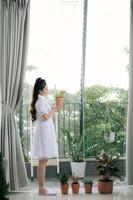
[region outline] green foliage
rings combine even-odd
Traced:
[[[102,180],[105,181],[109,181],[112,176],[120,178],[119,172],[120,170],[117,163],[118,161],[118,156],[115,156],[109,155],[103,152],[104,153],[100,153],[102,154],[96,157],[97,161],[100,164],[97,166],[98,174],[102,176]]]
[[[110,89],[107,87],[102,86],[98,85],[94,85],[94,86],[86,88],[85,91],[85,102],[89,103],[90,101],[91,103],[94,102],[101,101],[105,99],[106,99],[107,95],[110,93]]]
[[[1,152],[0,155],[0,199],[3,198],[3,200],[5,196],[9,194],[9,184],[6,183],[6,179],[5,174],[3,167],[3,157]]]
[[[102,150],[113,155],[117,154],[120,156],[125,156],[126,140],[126,129],[125,131],[126,123],[126,119],[128,99],[128,91],[124,89],[111,87],[106,87],[98,85],[95,85],[91,87],[85,88],[84,97],[84,142],[85,158],[93,157],[99,154]],[[66,92],[64,99],[64,104],[63,108],[58,111],[58,127],[59,135],[58,139],[59,145],[59,153],[61,158],[67,158],[71,156],[73,160],[82,160],[83,154],[83,138],[80,139],[79,131],[80,121],[80,93],[71,94]],[[20,135],[22,139],[22,145],[24,154],[27,155],[30,151],[30,121],[29,123],[30,115],[29,111],[31,107],[24,104],[29,104],[29,92],[31,89],[31,87],[27,82],[24,87],[23,100],[21,103],[21,106],[17,113],[17,119],[20,132]],[[110,136],[111,131],[115,133],[115,137],[114,141],[105,140],[106,136]],[[55,90],[50,89],[50,100],[53,96],[53,100],[54,102]],[[68,138],[62,129],[69,130]],[[76,140],[79,143],[76,146]],[[76,151],[76,149],[80,149],[80,151]]]
[[[24,160],[25,162],[29,162],[30,158],[29,155],[28,155],[24,153]]]
[[[84,128],[85,154],[86,157],[95,156],[100,152],[103,150],[108,153],[115,154],[117,154],[123,156],[125,155],[126,137],[125,124],[126,126],[126,118],[127,108],[128,94],[126,90],[118,88],[107,87],[96,85],[85,90],[85,95],[84,118]],[[111,131],[115,133],[115,140],[111,142],[107,141],[106,142],[105,135],[110,135]]]
[[[66,91],[62,90],[57,92],[56,91],[55,97],[59,97],[64,98],[65,92]]]
[[[88,178],[84,178],[82,181],[85,183],[83,184],[88,184],[93,185],[93,181]]]
[[[19,130],[19,132],[21,139],[22,149],[24,154],[24,158],[26,162],[27,162],[29,158],[28,159],[29,155],[28,157],[28,151],[29,153],[31,149],[30,144],[30,136],[31,132],[30,131],[31,127],[29,126],[31,126],[30,117],[30,105],[26,104],[25,105],[25,101],[24,99],[26,98],[22,98],[20,102],[20,104],[17,110],[16,115],[17,122]],[[26,102],[27,104],[29,100],[27,100]]]
[[[73,184],[78,184],[79,182],[79,177],[74,174],[75,175],[72,175],[71,179]]]
[[[65,129],[64,128],[63,132],[67,138],[67,140],[69,147],[70,154],[72,158],[72,161],[77,162],[82,162],[83,160],[83,136],[81,135],[80,134],[78,131],[74,134],[74,132],[69,131],[71,130]]]
[[[68,183],[68,179],[69,179],[68,175],[65,173],[60,173],[58,177],[58,178],[60,182],[60,183],[64,185]]]
[[[73,103],[78,104],[80,101],[80,94],[78,92],[74,94],[71,94],[66,92],[65,95],[64,102],[67,103],[72,104]],[[77,109],[76,110],[77,112]]]

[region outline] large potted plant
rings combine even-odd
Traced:
[[[116,177],[120,178],[119,172],[120,170],[117,163],[118,161],[118,156],[107,155],[107,154],[103,152],[102,154],[96,157],[98,164],[97,166],[98,174],[102,176],[102,178],[98,180],[98,189],[99,193],[104,194],[112,193],[113,191],[113,182],[112,178],[113,176]]]
[[[9,194],[9,185],[6,181],[5,173],[3,165],[3,157],[1,152],[0,155],[0,200],[9,200],[10,198],[6,196]]]
[[[67,174],[65,173],[60,173],[58,177],[59,180],[61,185],[61,193],[64,194],[68,194],[68,187],[69,189],[68,179],[69,179]]]
[[[64,130],[63,131],[67,139],[68,145],[69,145],[69,149],[72,161],[71,159],[71,167],[73,177],[74,175],[78,175],[79,178],[83,178],[85,173],[85,170],[86,162],[84,162],[83,155],[83,137],[79,132],[75,133],[70,131],[71,130],[66,129]]]

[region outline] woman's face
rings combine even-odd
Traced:
[[[48,86],[46,84],[45,86],[42,91],[41,91],[43,96],[47,96],[48,94]]]

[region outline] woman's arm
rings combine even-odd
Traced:
[[[52,109],[51,110],[51,111],[46,114],[44,114],[40,117],[44,120],[48,120],[51,116],[55,115],[54,114],[57,110],[58,109],[56,105],[53,105]]]

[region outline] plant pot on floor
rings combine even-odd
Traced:
[[[84,178],[83,180],[84,184],[84,188],[86,195],[88,193],[92,193],[92,191],[93,181],[87,178]]]
[[[112,176],[120,178],[119,172],[120,170],[117,164],[118,160],[118,156],[114,156],[106,154],[107,153],[102,152],[101,155],[100,155],[97,157],[96,158],[98,162],[97,171],[98,169],[98,175],[100,175],[103,177],[99,180],[98,181],[98,185],[97,183],[99,193],[104,194],[108,194],[113,192],[113,182],[111,178]]]
[[[113,182],[111,179],[110,181],[106,181],[106,182],[102,180],[98,180],[98,184],[97,185],[99,193],[104,194],[108,194],[113,192]]]
[[[68,183],[66,184],[61,184],[61,193],[64,194],[68,194],[69,183],[68,185]]]
[[[72,181],[71,186],[73,195],[74,194],[78,194],[79,192],[80,185],[79,182],[79,177],[77,175],[73,175],[71,178]]]
[[[85,172],[86,162],[71,162],[71,165],[72,175],[78,175],[79,178],[83,178],[85,174]]]
[[[80,178],[83,178],[85,173],[85,170],[86,162],[82,161],[84,160],[83,155],[83,135],[79,133],[81,132],[78,130],[74,132],[68,129],[62,129],[63,132],[67,139],[68,144],[71,157],[72,161],[71,162],[71,168],[73,177],[75,175],[76,175]]]
[[[92,185],[90,184],[84,183],[85,194],[86,193],[92,193]]]
[[[68,181],[68,175],[64,172],[62,173],[60,173],[58,177],[58,178],[60,182],[61,193],[64,194],[68,194],[68,190],[69,186]]]
[[[78,183],[72,183],[71,185],[72,189],[72,193],[75,194],[79,194],[79,192],[80,184]]]

